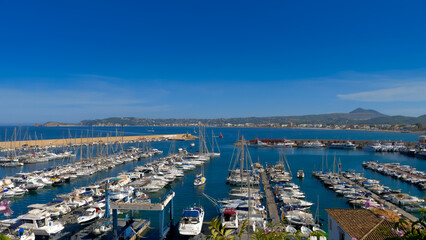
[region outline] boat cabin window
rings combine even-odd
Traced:
[[[236,216],[233,214],[224,214],[224,220],[227,221],[231,221],[235,220]]]
[[[39,220],[36,220],[38,228],[46,226],[45,225],[45,220],[43,219]]]
[[[33,224],[33,220],[27,219],[23,219],[21,220],[23,224]]]

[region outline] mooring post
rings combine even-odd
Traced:
[[[131,219],[133,219],[134,215],[134,211],[132,208],[131,213]],[[133,203],[133,199],[135,196],[135,194],[133,194],[130,200],[130,203]]]
[[[118,229],[118,215],[117,211],[118,211],[117,209],[113,209],[113,228],[114,240],[118,240],[118,233],[117,235]]]
[[[172,198],[170,208],[170,224],[173,225],[173,217],[174,205],[174,201]]]
[[[158,239],[163,239],[164,237],[164,232],[163,234],[164,226],[164,210],[163,210],[161,211],[160,212],[159,224],[160,228],[159,230],[160,238]]]

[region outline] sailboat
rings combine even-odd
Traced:
[[[209,156],[212,158],[216,157],[220,157],[220,149],[217,141],[215,135],[214,137],[214,133],[212,129],[212,137],[211,148],[211,152],[209,152]],[[217,148],[218,152],[215,152],[215,148]]]
[[[198,186],[202,185],[206,183],[206,178],[204,176],[204,168],[203,165],[201,169],[201,173],[196,175],[196,179],[195,179],[193,184],[195,185],[193,186]]]
[[[271,182],[279,183],[280,182],[286,182],[291,181],[293,176],[292,175],[291,171],[290,166],[286,157],[284,149],[280,149],[279,154],[279,162],[275,166],[269,165],[266,169],[271,178]]]
[[[228,200],[222,205],[221,218],[225,220],[222,224],[222,227],[229,228],[234,228],[238,227],[238,224],[248,219],[248,225],[250,229],[262,228],[266,228],[266,209],[262,204],[263,194],[259,191],[261,190],[253,185],[259,185],[259,173],[253,169],[254,165],[252,161],[245,141],[242,136],[241,139],[238,143],[237,147],[238,151],[234,160],[230,162],[230,167],[233,163],[232,171],[231,169],[227,181],[230,184],[239,186],[237,188],[233,188],[229,193],[232,199]]]

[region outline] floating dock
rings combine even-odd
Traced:
[[[414,222],[418,220],[418,218],[409,213],[390,202],[385,200],[369,190],[363,187],[359,184],[352,181],[346,178],[341,175],[342,178],[349,183],[360,188],[362,191],[370,193],[372,198],[378,202],[378,203],[382,203],[392,211],[397,210],[397,213],[402,215],[402,216],[406,218],[412,222]]]
[[[25,147],[29,148],[37,146],[37,147],[68,146],[90,144],[104,144],[106,143],[111,144],[119,142],[145,141],[171,140],[184,141],[190,140],[194,140],[198,138],[190,134],[166,134],[164,135],[149,135],[127,136],[105,137],[79,138],[57,139],[31,140],[23,141],[6,141],[0,142],[0,148],[6,148],[10,149],[21,148]]]
[[[271,186],[266,173],[267,172],[263,171],[259,174],[261,175],[261,179],[265,194],[266,198],[266,201],[268,212],[273,224],[277,227],[280,223],[280,218],[278,212],[278,208],[275,199],[273,192],[272,194]]]

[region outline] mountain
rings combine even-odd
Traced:
[[[377,118],[384,117],[388,117],[388,116],[377,111],[369,109],[370,110],[368,110],[361,108],[357,108],[349,113],[349,115],[353,116],[352,120],[365,120]]]

